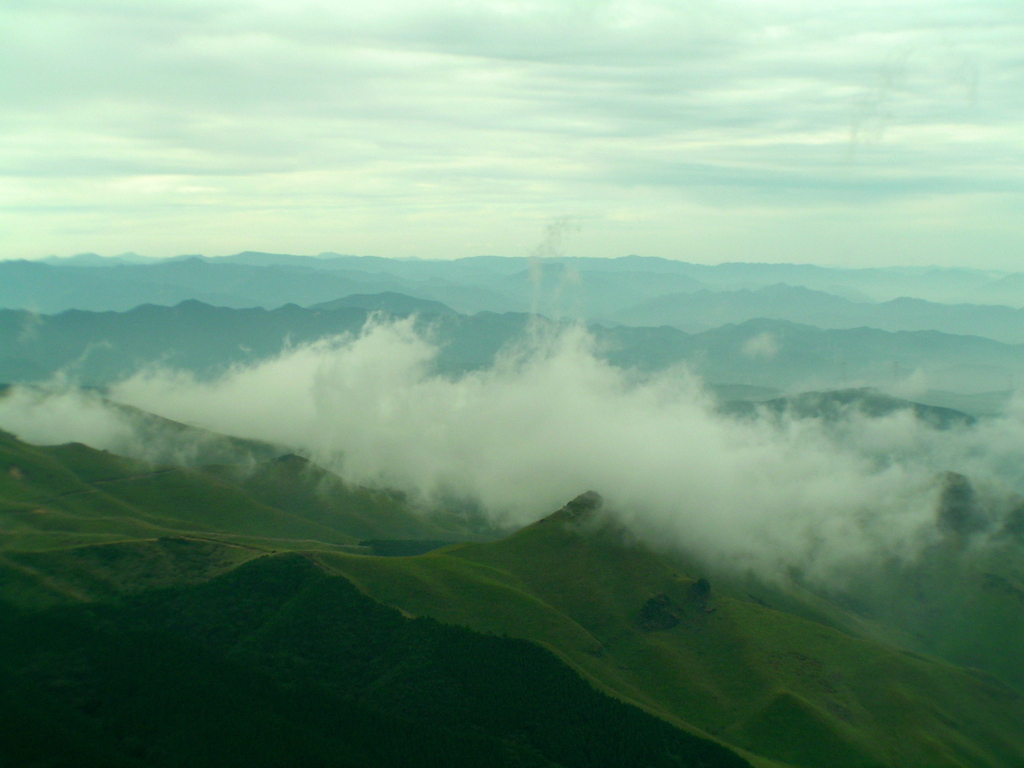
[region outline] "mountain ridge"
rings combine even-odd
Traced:
[[[868,386],[896,388],[912,377],[916,388],[968,393],[1013,389],[1012,382],[1024,375],[1024,345],[1010,345],[982,337],[950,335],[935,331],[885,331],[868,328],[825,330],[784,320],[753,319],[693,334],[665,326],[659,328],[589,325],[600,357],[622,368],[656,372],[683,363],[709,384],[734,384],[787,390]],[[173,307],[146,304],[124,313],[71,310],[55,315],[41,315],[19,310],[0,310],[0,382],[43,382],[59,371],[77,384],[101,385],[116,381],[153,364],[190,371],[201,378],[215,378],[233,365],[258,363],[297,345],[332,336],[354,336],[365,326],[370,310],[355,306],[317,310],[287,304],[274,310],[215,307],[192,298]],[[556,332],[573,324],[525,313],[465,315],[421,310],[424,304],[413,300],[406,310],[418,309],[419,327],[439,347],[434,369],[448,375],[490,367],[499,351],[535,326]],[[409,312],[397,311],[391,316],[404,317]]]
[[[787,283],[861,302],[884,302],[906,296],[938,304],[930,309],[941,313],[943,304],[1024,305],[1024,290],[1019,275],[966,269],[845,269],[804,264],[733,263],[705,265],[648,257],[595,258],[562,256],[545,259],[482,256],[451,260],[394,259],[331,255],[316,257],[251,252],[213,258],[191,255],[167,259],[122,258],[109,263],[88,259],[0,262],[0,306],[52,313],[70,308],[123,311],[142,303],[172,304],[190,298],[238,308],[261,306],[272,308],[291,302],[307,306],[355,293],[399,292],[446,304],[460,312],[541,310],[544,314],[591,320],[604,319],[665,295],[701,291],[727,292]],[[983,321],[998,331],[999,316]],[[950,329],[971,331],[976,326]],[[898,311],[888,321],[899,320]]]
[[[161,470],[81,446],[32,447],[0,433],[0,602],[32,609],[88,603],[94,612],[112,601],[147,599],[150,593],[242,579],[247,564],[290,551],[332,575],[342,576],[378,603],[451,625],[530,641],[550,649],[596,687],[695,733],[705,733],[749,756],[754,764],[806,768],[1015,766],[1024,756],[1024,697],[988,673],[972,672],[937,657],[936,652],[1005,672],[1020,667],[1016,631],[1024,616],[1015,600],[1024,539],[1005,538],[996,560],[977,559],[952,533],[929,556],[931,570],[884,571],[859,587],[861,603],[853,612],[842,594],[821,594],[802,584],[766,582],[692,555],[655,550],[630,535],[594,491],[582,494],[533,524],[493,541],[465,542],[411,557],[375,557],[357,543],[345,512],[364,497],[373,516],[382,515],[395,496],[319,495],[323,481],[307,461],[287,455],[247,470],[216,466],[186,476]],[[937,632],[927,614],[907,610],[900,600],[913,599],[916,583],[946,617],[973,603],[980,612],[970,626],[984,628],[998,617],[1005,629],[989,648],[945,631],[934,647],[913,647],[915,634]],[[281,614],[272,634],[253,633],[260,643],[297,643],[292,629],[327,609],[316,601],[298,614]],[[224,515],[227,492],[251,499],[248,513]],[[249,516],[282,507],[271,525]],[[954,504],[972,498],[955,479]],[[187,498],[174,490],[189,476]],[[950,574],[959,574],[955,594],[950,596]],[[348,540],[328,531],[350,531]],[[231,616],[220,609],[206,615]]]
[[[864,326],[890,331],[913,331],[932,330],[959,335],[981,336],[1006,343],[1021,343],[1024,339],[1024,309],[981,304],[950,304],[929,302],[919,298],[901,297],[878,303],[856,302],[833,294],[804,287],[780,283],[759,288],[730,291],[712,291],[705,289],[688,293],[669,294],[651,299],[609,316],[608,320],[634,326],[670,325],[689,332],[697,332],[729,323],[737,323],[759,318],[782,320],[828,329],[846,329]]]

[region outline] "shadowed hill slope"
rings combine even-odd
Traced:
[[[328,576],[301,555],[263,556],[198,586],[150,592],[120,603],[28,613],[0,605],[0,677],[5,684],[0,700],[0,756],[49,764],[282,766],[293,765],[509,766],[565,768],[741,768],[748,763],[716,743],[687,734],[656,718],[595,691],[553,655],[532,643],[483,635],[423,619],[408,619],[360,594],[346,579]]]

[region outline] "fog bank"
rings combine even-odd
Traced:
[[[499,523],[524,524],[549,513],[585,489],[596,489],[631,530],[655,542],[682,545],[714,557],[771,569],[792,565],[825,570],[885,554],[910,558],[942,534],[935,522],[944,470],[960,471],[984,486],[1021,490],[1024,453],[1024,421],[1019,410],[1002,419],[949,430],[935,430],[906,411],[871,419],[853,414],[835,424],[815,419],[737,419],[720,415],[699,381],[680,368],[644,379],[605,363],[594,354],[592,339],[580,328],[533,339],[503,353],[493,368],[451,379],[434,374],[429,366],[438,350],[407,321],[368,324],[360,335],[334,338],[288,350],[275,359],[232,370],[214,382],[198,382],[189,374],[163,369],[147,370],[109,389],[113,400],[218,432],[273,442],[302,452],[351,481],[401,488],[427,504],[454,495],[475,500]],[[67,391],[33,396],[18,388],[0,402],[0,426],[31,442],[79,441],[114,450],[131,442],[132,425],[93,396]]]

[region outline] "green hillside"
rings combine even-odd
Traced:
[[[501,766],[529,768],[741,768],[749,763],[712,741],[698,738],[593,689],[551,653],[529,642],[487,636],[425,619],[409,619],[359,593],[346,579],[329,576],[302,555],[262,556],[199,585],[151,591],[133,598],[100,605],[25,612],[0,603],[0,735],[0,763],[17,765],[234,766]]]
[[[188,719],[159,724],[115,704],[125,683],[98,675],[88,695],[110,707],[82,712],[76,687],[39,688],[36,669],[56,680],[76,680],[70,647],[51,647],[57,635],[82,638],[85,667],[104,670],[119,653],[151,654],[160,674],[135,665],[129,675],[151,675],[153,699],[194,655],[199,672],[182,676],[181,696],[211,696],[211,707],[241,707],[235,693],[206,694],[201,677],[241,691],[255,723],[282,732],[313,716],[295,702],[296,691],[313,685],[329,711],[367,704],[379,715],[428,722],[431,709],[409,691],[448,691],[466,664],[499,679],[486,654],[470,663],[466,648],[484,640],[453,640],[428,621],[432,661],[400,655],[427,641],[379,631],[410,622],[380,606],[499,637],[518,638],[546,647],[598,689],[686,731],[731,746],[762,766],[1003,767],[1024,765],[1024,707],[1020,634],[1024,629],[1024,517],[1015,513],[984,549],[970,544],[983,510],[966,480],[953,478],[939,514],[947,537],[921,563],[894,565],[831,594],[794,583],[769,583],[652,550],[631,540],[600,508],[600,496],[587,493],[557,512],[499,541],[476,541],[456,515],[427,519],[398,494],[350,486],[300,457],[289,454],[249,466],[159,467],[79,445],[31,446],[0,432],[0,598],[9,660],[2,665],[8,731],[30,738],[29,721],[60,720],[53,744],[83,744],[78,764],[173,765],[172,752],[139,756],[137,744],[164,743],[169,729],[200,727]],[[573,765],[553,744],[528,743],[490,721],[478,726],[467,765],[490,749],[487,765]],[[355,657],[331,657],[355,615],[384,615],[359,641],[375,652],[364,677],[323,684]],[[300,726],[309,743],[294,754],[309,761],[336,748],[336,737],[312,720]],[[280,563],[293,563],[298,581],[264,606],[262,578]],[[371,551],[400,555],[460,539],[464,542],[409,558],[370,556]],[[225,745],[250,739],[245,729],[225,723]],[[364,743],[354,764],[374,764],[375,745]],[[438,731],[437,750],[453,750],[452,741]],[[477,713],[481,706],[461,699],[460,712]],[[528,726],[533,738],[545,732],[546,722]],[[304,557],[271,557],[291,549]]]
[[[307,461],[289,455],[253,466],[219,466],[205,467],[155,466],[77,444],[57,446],[30,446],[0,431],[0,552],[46,550],[77,545],[185,535],[280,549],[356,546],[361,539],[415,539],[456,540],[465,535],[428,522],[398,496],[344,484],[341,480]]]
[[[642,546],[626,543],[611,524],[596,528],[586,497],[503,541],[460,546],[415,558],[390,560],[326,554],[319,559],[352,579],[367,593],[412,614],[543,642],[608,690],[659,713],[694,726],[729,743],[794,766],[832,768],[836,766],[1007,766],[1024,764],[1024,701],[1018,693],[992,676],[959,668],[936,658],[905,652],[852,632],[857,617],[845,615],[846,630],[833,618],[844,614],[839,608],[820,609],[810,597],[787,596],[790,604],[779,610],[733,590],[721,591],[681,565],[669,563]]]

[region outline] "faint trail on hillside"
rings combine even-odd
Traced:
[[[59,582],[37,568],[11,560],[4,554],[0,553],[0,564],[28,576],[45,588],[57,593],[86,603],[91,599],[88,594],[68,584]]]
[[[89,482],[88,485],[102,485],[137,480],[179,471],[178,467],[158,470],[151,472],[119,477],[93,481]],[[89,488],[84,490],[71,491],[49,497],[40,503],[43,503],[75,495],[80,495],[99,492],[99,489],[93,488]]]

